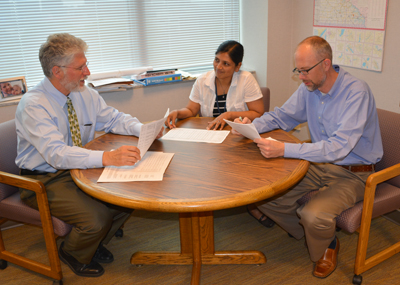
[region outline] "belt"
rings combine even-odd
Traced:
[[[20,169],[20,174],[23,175],[47,175],[49,172],[42,171],[38,170],[34,170]]]
[[[373,172],[375,169],[375,165],[374,164],[370,165],[338,165],[352,172]]]

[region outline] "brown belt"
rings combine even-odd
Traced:
[[[375,169],[375,165],[374,164],[370,165],[338,165],[352,172],[373,172]]]

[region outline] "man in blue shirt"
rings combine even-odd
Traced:
[[[113,151],[98,151],[85,149],[80,147],[94,139],[95,131],[103,131],[119,134],[139,136],[142,124],[135,118],[107,105],[98,92],[85,86],[85,80],[90,74],[86,57],[87,44],[82,40],[68,34],[51,34],[39,50],[39,57],[45,77],[41,82],[22,97],[16,112],[16,126],[18,138],[18,145],[16,163],[21,170],[21,174],[42,181],[46,187],[51,214],[74,226],[61,245],[59,253],[61,260],[65,263],[79,276],[94,277],[104,274],[104,268],[98,263],[109,263],[113,261],[113,255],[104,247],[130,215],[131,210],[121,208],[100,202],[81,191],[71,178],[69,169],[82,169],[109,166],[133,165],[141,158],[139,149],[134,146],[123,146]],[[21,189],[21,199],[31,207],[37,208],[36,197],[32,191]],[[79,130],[71,136],[70,126]]]
[[[320,278],[325,278],[333,272],[337,265],[337,256],[339,249],[339,241],[335,234],[336,222],[335,218],[343,211],[351,207],[363,198],[366,179],[374,170],[374,164],[381,159],[383,152],[380,132],[374,97],[369,87],[365,82],[354,77],[337,65],[332,65],[332,51],[330,45],[322,37],[312,36],[302,41],[297,47],[295,54],[296,67],[293,71],[303,82],[283,106],[254,120],[254,125],[260,134],[278,128],[289,131],[302,122],[308,122],[312,142],[300,144],[286,143],[263,139],[254,140],[265,158],[282,157],[303,159],[311,162],[309,170],[305,177],[285,194],[275,199],[255,205],[249,205],[249,212],[265,226],[271,226],[273,220],[297,240],[305,236],[311,259],[315,263],[313,275]],[[296,201],[305,194],[314,190],[319,190],[308,203],[299,206]],[[242,123],[251,123],[246,117]]]

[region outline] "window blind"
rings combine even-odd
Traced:
[[[44,76],[38,58],[38,53],[40,46],[50,34],[66,32],[81,38],[90,46],[86,55],[90,64],[89,68],[92,73],[148,66],[156,68],[187,68],[205,66],[211,67],[215,51],[224,40],[239,40],[239,0],[115,0],[111,1],[81,0],[1,0],[0,5],[0,24],[2,37],[0,41],[0,79],[25,75],[28,87],[36,85]]]

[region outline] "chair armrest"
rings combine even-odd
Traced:
[[[381,183],[388,180],[400,175],[400,163],[374,173],[369,176],[366,182],[362,214],[362,218],[364,219],[370,220],[372,216],[376,188],[377,184]]]
[[[365,193],[365,195],[371,191],[371,188],[375,188],[377,184],[381,183],[388,180],[400,175],[400,163],[398,164],[397,164],[382,170],[374,173],[369,176],[366,182]]]
[[[12,186],[29,190],[36,192],[38,194],[43,193],[47,194],[46,193],[45,187],[41,181],[30,178],[1,171],[0,172],[0,183],[6,184]]]
[[[51,215],[48,202],[47,193],[44,184],[38,180],[0,171],[0,183],[1,183],[33,191],[36,193],[36,198],[39,212],[46,241],[52,242],[55,238],[54,230],[51,218]]]

